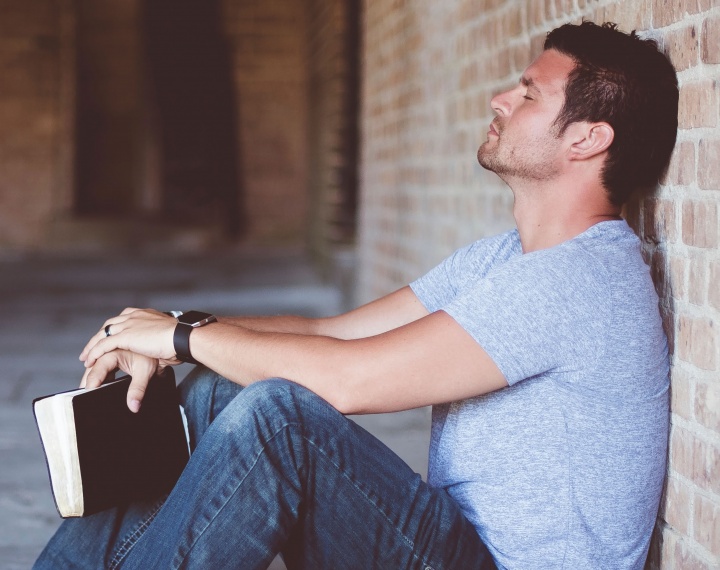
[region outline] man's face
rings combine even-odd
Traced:
[[[554,50],[546,50],[526,69],[517,86],[494,97],[490,104],[496,114],[488,133],[488,140],[480,146],[477,155],[479,163],[485,168],[496,173],[507,182],[516,179],[543,181],[554,179],[559,173],[563,138],[559,137],[553,123],[564,104],[564,89],[568,75],[575,66],[571,58]]]

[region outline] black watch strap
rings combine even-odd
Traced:
[[[216,317],[210,314],[197,311],[188,311],[177,317],[178,321],[173,334],[173,344],[176,355],[179,361],[195,364],[199,364],[199,362],[193,358],[190,349],[190,335],[194,329],[217,321]]]
[[[198,364],[198,362],[192,356],[190,350],[190,335],[194,328],[190,325],[182,323],[178,323],[175,328],[173,336],[173,344],[177,359],[183,362]]]

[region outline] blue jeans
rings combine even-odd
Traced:
[[[289,569],[476,569],[494,568],[490,554],[453,499],[442,489],[432,488],[377,439],[308,390],[286,380],[265,380],[244,389],[199,366],[180,386],[181,399],[188,416],[193,455],[169,497],[113,509],[84,518],[65,520],[35,564],[35,569],[160,569],[169,568],[224,569],[265,569],[279,552]]]

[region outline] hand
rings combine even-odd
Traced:
[[[130,375],[132,379],[127,394],[127,406],[134,413],[138,412],[150,379],[157,372],[166,367],[156,359],[133,353],[126,350],[115,350],[104,354],[96,360],[94,366],[87,368],[83,376],[80,386],[82,388],[95,388],[101,385],[109,373],[117,368]]]
[[[92,337],[84,348],[79,358],[84,362],[86,368],[91,368],[102,355],[118,349],[127,350],[137,354],[160,360],[165,364],[178,364],[173,345],[173,333],[177,323],[176,319],[163,313],[150,309],[143,309],[127,308],[118,316],[108,319],[100,330]]]

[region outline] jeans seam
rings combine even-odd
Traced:
[[[159,511],[164,504],[164,500],[160,500],[155,506],[133,531],[123,540],[120,546],[116,551],[108,566],[108,570],[113,570],[119,567],[128,554],[147,529],[150,524],[156,517]]]
[[[426,570],[433,570],[432,566],[415,552],[414,541],[404,535],[396,526],[383,510],[365,493],[356,485],[336,463],[331,460],[320,446],[306,436],[301,435],[301,438],[314,447],[351,485],[382,517],[410,548],[412,557],[416,560],[421,562]],[[213,517],[208,522],[204,529],[199,533],[184,555],[179,560],[176,568],[179,568],[192,551],[203,535],[231,498],[238,492],[239,488],[255,467],[262,456],[266,451],[268,444],[272,442],[281,432],[290,427],[302,427],[294,423],[288,423],[281,426],[267,439],[267,443],[263,446],[242,480],[238,482],[235,488],[226,501],[216,511]]]
[[[400,536],[410,549],[412,557],[422,563],[425,569],[434,570],[424,558],[419,556],[415,550],[415,542],[401,532],[380,506],[375,503],[370,496],[369,496],[342,470],[339,465],[330,459],[321,447],[311,440],[304,436],[302,436],[307,442],[315,447],[318,451],[351,485],[382,517],[390,527],[394,530],[396,534]]]

